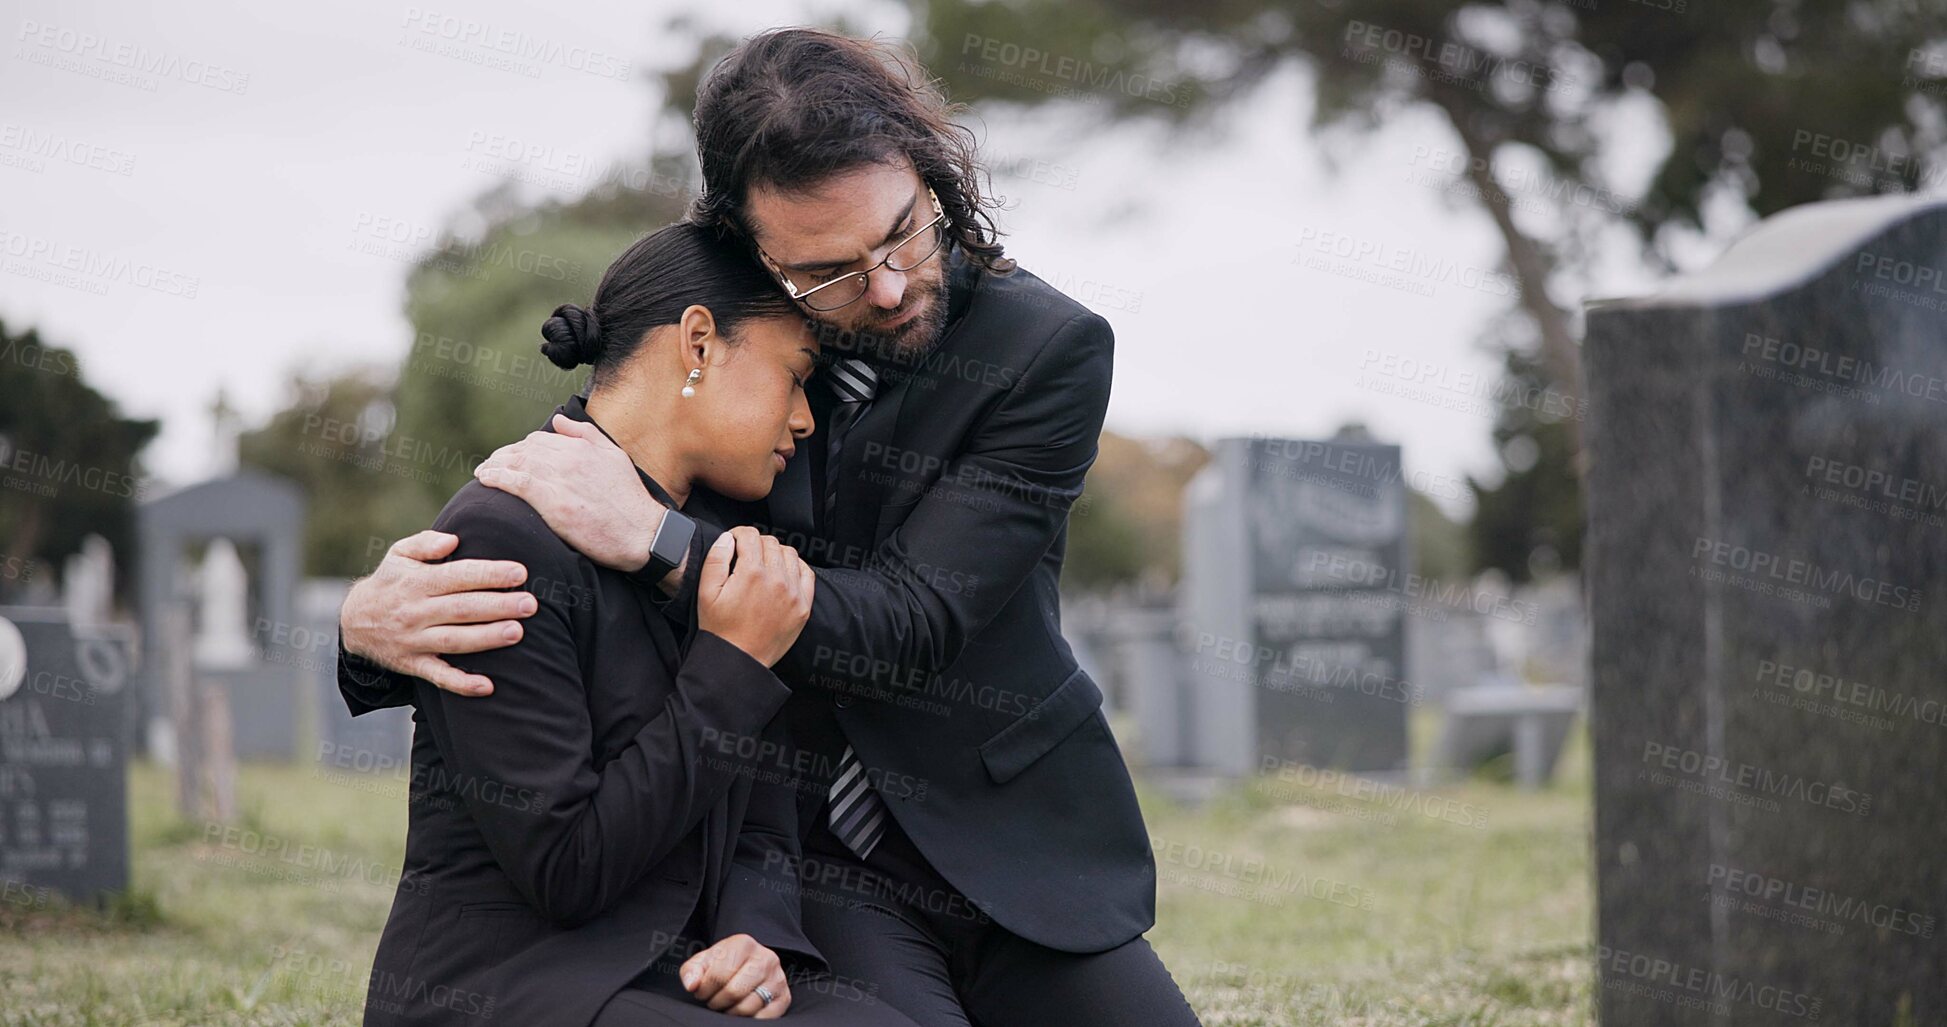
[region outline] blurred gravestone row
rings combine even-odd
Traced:
[[[229,474],[147,499],[137,507],[136,617],[118,622],[113,611],[115,560],[106,542],[93,536],[65,564],[59,597],[42,588],[26,594],[30,606],[0,607],[0,884],[34,900],[50,891],[83,902],[128,889],[126,764],[133,751],[176,769],[178,810],[190,820],[231,821],[237,816],[236,778],[238,761],[315,761],[321,773],[392,774],[402,795],[411,735],[408,712],[396,709],[353,721],[345,711],[335,684],[336,625],[346,581],[299,579],[304,500],[293,484],[273,476],[233,467]]]
[[[1074,599],[1065,606],[1065,632],[1132,735],[1133,760],[1189,797],[1270,767],[1304,764],[1384,778],[1435,781],[1499,764],[1525,788],[1546,784],[1586,702],[1588,642],[1581,590],[1570,576],[1512,587],[1492,572],[1466,582],[1429,581],[1414,572],[1408,542],[1406,482],[1399,448],[1358,435],[1325,440],[1258,438],[1221,440],[1184,498],[1183,581],[1176,595]],[[1430,765],[1415,768],[1409,750],[1409,724],[1421,709],[1439,722]]]

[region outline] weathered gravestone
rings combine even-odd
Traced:
[[[1445,610],[1445,616],[1416,619],[1408,636],[1406,663],[1409,679],[1417,686],[1426,701],[1437,703],[1450,692],[1478,685],[1496,673],[1498,664],[1488,631],[1488,617],[1468,607]]]
[[[203,482],[146,500],[136,511],[140,548],[140,611],[146,635],[142,679],[138,693],[150,722],[165,724],[168,705],[159,673],[168,665],[171,646],[194,646],[197,679],[223,684],[233,725],[235,754],[238,758],[288,760],[300,755],[298,673],[291,663],[261,658],[266,634],[291,630],[303,532],[304,499],[300,490],[286,479],[247,470],[225,478]],[[195,640],[169,636],[164,608],[180,599],[193,577],[198,580],[198,623]],[[185,574],[185,554],[206,542],[203,572]],[[253,552],[255,566],[239,581],[233,546]]]
[[[1102,636],[1111,661],[1111,677],[1127,695],[1123,707],[1132,714],[1140,747],[1141,763],[1147,767],[1179,767],[1192,763],[1186,728],[1191,722],[1190,697],[1183,660],[1176,645],[1176,615],[1174,609],[1128,605],[1110,609]]]
[[[1405,611],[1412,601],[1406,554],[1406,503],[1398,447],[1359,441],[1307,441],[1259,438],[1222,440],[1186,495],[1183,614],[1193,688],[1189,704],[1191,761],[1227,774],[1246,775],[1274,760],[1368,772],[1403,771],[1407,761],[1407,709],[1418,693],[1405,679]]]
[[[1604,1024],[1947,1023],[1947,867],[1941,822],[1947,754],[1947,206],[1906,197],[1809,205],[1767,220],[1709,268],[1648,299],[1593,305],[1588,320],[1589,437],[1588,552],[1592,623],[1599,1004]]]
[[[134,634],[113,626],[73,629],[59,608],[0,607],[0,881],[58,892],[78,902],[127,889],[129,867],[126,784],[127,718],[124,705]]]

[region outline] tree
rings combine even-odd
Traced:
[[[1883,174],[1844,174],[1878,157],[1911,158],[1941,145],[1941,82],[1947,63],[1931,46],[1947,35],[1947,8],[1896,0],[1809,4],[1794,0],[1764,0],[1686,12],[1684,0],[1596,5],[1518,0],[1445,5],[1409,0],[1264,3],[1260,0],[1030,0],[1014,3],[925,0],[916,17],[918,50],[958,100],[1031,106],[1079,94],[1107,117],[1147,116],[1180,122],[1248,96],[1281,69],[1302,67],[1314,82],[1314,129],[1369,130],[1406,105],[1439,113],[1458,147],[1453,167],[1499,232],[1550,382],[1579,398],[1580,362],[1561,274],[1565,255],[1579,262],[1578,230],[1626,220],[1661,258],[1672,231],[1702,226],[1711,196],[1726,190],[1760,216],[1822,197],[1911,190],[1921,175],[1911,160]],[[1606,122],[1626,100],[1655,99],[1672,143],[1640,202],[1621,201],[1607,169],[1619,141]],[[1512,174],[1512,159],[1538,158],[1552,180],[1533,184]],[[1562,227],[1521,215],[1532,206],[1551,206]]]
[[[417,265],[409,277],[406,309],[415,334],[399,372],[396,396],[398,419],[391,448],[403,471],[436,507],[470,478],[472,468],[494,449],[539,427],[551,410],[581,388],[587,371],[563,371],[540,355],[540,325],[563,302],[589,303],[607,265],[637,238],[681,217],[689,195],[662,171],[640,183],[602,186],[575,200],[528,208],[491,193],[476,204],[476,212],[489,226],[477,239],[451,236]]]
[[[351,577],[369,572],[394,538],[426,526],[438,508],[388,460],[388,446],[395,417],[391,384],[383,373],[366,369],[323,380],[293,379],[289,404],[260,428],[239,438],[239,461],[298,482],[309,498],[305,527],[304,564],[306,574]]]
[[[32,327],[16,335],[0,322],[0,592],[9,592],[40,571],[32,567],[53,565],[78,550],[86,534],[102,534],[118,552],[129,553],[133,539],[133,510],[145,491],[138,455],[159,430],[158,421],[123,418],[114,403],[86,383],[78,357],[71,350],[46,344]]]
[[[1500,466],[1500,481],[1492,482],[1469,476],[1468,484],[1476,503],[1475,517],[1466,529],[1476,568],[1497,568],[1517,583],[1541,578],[1558,569],[1579,567],[1584,510],[1576,476],[1571,473],[1573,437],[1569,429],[1582,407],[1566,408],[1548,390],[1545,374],[1533,358],[1519,349],[1507,351],[1504,401],[1492,434]]]
[[[539,354],[539,326],[557,305],[589,301],[607,264],[640,235],[680,216],[688,195],[667,168],[622,173],[577,199],[530,206],[505,187],[482,193],[455,222],[484,225],[477,235],[463,235],[450,226],[408,274],[406,308],[413,330],[394,375],[368,369],[325,380],[294,380],[290,404],[241,441],[243,461],[299,481],[315,499],[306,526],[306,564],[309,574],[354,575],[369,572],[392,540],[425,527],[490,451],[540,426],[549,411],[580,389],[585,373],[560,370]]]

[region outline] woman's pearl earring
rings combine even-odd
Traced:
[[[701,372],[701,368],[695,368],[690,371],[685,384],[681,390],[681,395],[685,398],[689,398],[695,395],[695,384],[700,378]]]

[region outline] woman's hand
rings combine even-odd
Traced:
[[[681,967],[680,978],[687,991],[714,1011],[757,1019],[775,1019],[784,1015],[792,1002],[789,987],[778,955],[746,934],[737,934],[723,939],[689,958]],[[761,986],[771,995],[768,1004],[756,991]]]
[[[708,553],[698,583],[698,626],[721,637],[767,667],[775,664],[796,640],[809,615],[816,583],[815,574],[791,547],[748,526],[739,526],[719,536]],[[736,559],[734,573],[730,567],[733,551]]]

